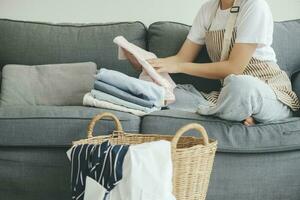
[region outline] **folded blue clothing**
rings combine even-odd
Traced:
[[[152,102],[139,98],[133,95],[118,88],[103,82],[99,81],[95,81],[94,85],[94,89],[98,90],[105,93],[109,94],[123,100],[139,105],[143,107],[151,108],[155,106]]]
[[[150,82],[138,79],[133,77],[127,76],[127,75],[117,71],[105,69],[106,68],[102,68],[96,76],[96,79],[100,81],[104,82],[119,89],[131,94],[141,99],[143,99],[152,103],[157,107],[161,107],[164,106],[165,89],[162,87],[152,82]]]
[[[113,104],[121,106],[132,109],[142,111],[146,113],[150,113],[154,111],[159,110],[159,108],[154,107],[150,108],[141,106],[127,101],[123,100],[111,95],[98,90],[92,90],[91,93],[94,98],[98,100],[103,101],[109,102]]]

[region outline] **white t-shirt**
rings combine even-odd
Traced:
[[[240,12],[238,15],[236,24],[237,32],[236,43],[254,43],[259,44],[253,56],[255,58],[266,61],[271,61],[276,62],[276,56],[274,51],[271,45],[273,41],[273,19],[272,14],[268,5],[264,0],[241,0]],[[197,44],[204,45],[205,43],[205,34],[209,27],[211,17],[215,12],[219,0],[208,0],[200,9],[197,15],[194,20],[192,27],[187,37],[191,41]],[[210,30],[221,30],[226,28],[227,20],[230,14],[230,9],[222,10],[219,7],[216,15],[212,23]]]

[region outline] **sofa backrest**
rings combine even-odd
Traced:
[[[117,47],[113,42],[113,38],[121,34],[130,41],[143,48],[146,48],[146,27],[140,22],[129,22],[98,24],[56,24],[16,21],[12,20],[0,19],[0,72],[4,65],[9,64],[35,65],[46,64],[64,63],[85,62],[91,61],[96,63],[100,67],[112,68],[133,76],[137,76],[137,74],[127,61],[119,61],[117,57]]]
[[[286,71],[292,79],[296,73],[300,71],[300,41],[299,37],[300,33],[300,19],[296,20],[281,22],[276,22],[274,28],[274,39],[273,46],[275,51],[277,55],[278,63],[282,69]],[[157,22],[150,25],[148,32],[148,46],[149,50],[154,52],[160,57],[164,57],[173,55],[177,53],[185,40],[188,33],[190,29],[190,26],[183,24],[172,22]],[[175,75],[174,78],[177,83],[190,83],[195,84],[197,88],[205,91],[214,89],[219,87],[218,81],[209,81],[205,79],[200,78],[196,78],[185,75]],[[205,49],[198,57],[197,62],[206,62],[210,60]],[[300,85],[300,83],[296,84]]]
[[[281,67],[281,69],[285,70],[290,77],[294,76],[296,73],[300,71],[300,19],[296,20],[294,20],[282,22],[275,22],[274,27],[274,34],[273,47],[276,53],[277,58],[279,66]]]
[[[190,26],[184,24],[173,22],[155,22],[149,26],[147,38],[148,40],[148,49],[153,52],[159,57],[165,57],[175,55],[179,50],[185,40],[188,33],[190,29]],[[220,82],[215,80],[210,80],[191,76],[182,74],[173,74],[172,77],[176,83],[189,84],[193,84],[199,90],[208,92],[220,88]],[[211,62],[205,48],[200,54],[196,62]]]
[[[148,32],[142,22],[128,22],[97,24],[57,24],[17,21],[4,19],[0,19],[0,78],[2,67],[7,64],[13,64],[34,65],[93,61],[100,67],[104,67],[118,70],[132,76],[137,76],[137,74],[127,61],[119,61],[117,58],[117,47],[112,41],[115,36],[122,35],[132,42],[143,48],[147,45],[147,49],[157,54],[158,57],[164,57],[173,55],[177,53],[184,41],[190,29],[190,26],[174,22],[156,22],[150,25]],[[273,46],[277,55],[278,63],[282,69],[286,71],[291,78],[296,81],[292,85],[300,87],[299,78],[295,78],[296,73],[300,71],[300,42],[299,38],[300,32],[300,20],[295,20],[275,23]],[[176,83],[187,83],[194,84],[199,90],[206,91],[217,90],[220,86],[219,81],[204,79],[181,74],[172,75]],[[205,49],[198,56],[197,62],[210,62],[209,58]]]
[[[278,61],[279,66],[287,72],[292,81],[293,89],[296,93],[299,99],[300,97],[300,19],[296,20],[281,22],[275,22],[274,36],[273,47],[276,53]],[[300,116],[300,111],[298,111],[298,116]]]

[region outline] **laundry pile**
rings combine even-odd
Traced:
[[[98,71],[94,85],[94,89],[89,93],[84,96],[83,101],[83,105],[116,110],[131,113],[138,116],[142,116],[151,112],[158,110],[165,106],[165,89],[162,87],[152,82],[142,80],[132,77],[126,75],[120,72],[103,68]]]
[[[71,163],[71,179],[72,199],[75,200],[160,200],[175,200],[172,190],[172,173],[171,146],[170,142],[166,141],[159,141],[134,145],[113,145],[106,141],[101,144],[85,144],[73,146],[67,153]]]

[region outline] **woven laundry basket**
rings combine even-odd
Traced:
[[[201,125],[195,123],[187,125],[179,129],[175,135],[140,134],[125,133],[120,122],[116,116],[110,113],[103,113],[95,116],[91,121],[88,127],[87,135],[87,139],[78,140],[73,142],[73,145],[88,144],[98,144],[108,140],[113,144],[127,144],[131,145],[160,140],[166,140],[171,142],[172,150],[173,174],[173,192],[177,200],[204,200],[206,197],[210,176],[212,169],[215,154],[217,146],[217,141],[209,139],[205,130]],[[104,118],[108,118],[114,121],[116,128],[111,135],[93,136],[93,132],[96,122]],[[202,134],[202,138],[198,138],[189,136],[181,136],[186,132],[193,129],[198,131]]]

